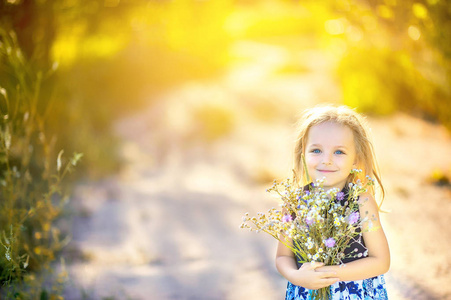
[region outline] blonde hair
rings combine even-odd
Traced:
[[[305,148],[309,131],[312,126],[326,122],[332,122],[349,127],[353,131],[357,162],[357,169],[361,169],[363,172],[357,175],[356,179],[361,179],[363,183],[367,175],[375,179],[381,191],[381,200],[379,208],[385,196],[385,191],[381,181],[380,173],[378,167],[372,143],[369,136],[369,130],[365,118],[352,109],[346,106],[340,106],[338,107],[330,105],[326,106],[319,106],[306,110],[303,114],[298,124],[298,135],[296,141],[294,152],[294,170],[297,182],[303,185],[308,184],[307,179],[307,174],[302,161],[305,153]],[[350,174],[347,183],[351,181],[352,176]],[[371,192],[375,194],[374,188]]]

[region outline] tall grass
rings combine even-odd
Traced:
[[[82,155],[77,153],[70,158],[65,158],[63,150],[56,154],[54,149],[55,139],[47,136],[45,130],[45,119],[38,107],[44,101],[41,93],[42,81],[50,73],[36,72],[25,58],[17,44],[15,34],[0,27],[0,179],[0,280],[4,287],[2,294],[6,294],[7,298],[26,299],[46,299],[53,291],[46,291],[37,275],[39,271],[51,272],[50,263],[54,260],[57,252],[68,243],[68,238],[64,238],[59,229],[55,227],[54,222],[60,215],[67,198],[64,193],[62,185],[64,177],[73,170]]]

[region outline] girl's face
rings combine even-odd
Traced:
[[[325,178],[323,187],[327,189],[334,188],[343,188],[352,169],[355,168],[356,160],[356,152],[353,133],[351,129],[347,126],[341,125],[334,122],[325,122],[313,126],[309,129],[306,143],[305,154],[307,169],[311,178],[315,181],[318,179]]]

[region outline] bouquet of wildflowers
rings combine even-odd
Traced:
[[[284,182],[276,182],[266,191],[277,194],[281,201],[281,209],[272,208],[266,213],[258,213],[256,217],[249,217],[249,213],[245,214],[241,228],[247,228],[251,230],[266,232],[292,250],[300,263],[313,262],[322,262],[326,265],[341,265],[345,258],[366,256],[367,252],[357,253],[358,249],[353,249],[345,254],[345,250],[352,241],[362,244],[359,236],[365,222],[371,223],[371,219],[367,216],[360,218],[358,196],[367,191],[367,187],[374,184],[374,180],[367,176],[367,181],[363,184],[359,179],[354,183],[349,183],[345,189],[346,193],[335,188],[328,190],[323,189],[323,180],[319,180],[305,187],[297,187],[295,180],[288,179]],[[327,287],[314,291],[312,299],[328,299],[331,290]],[[352,170],[355,175],[362,170]]]

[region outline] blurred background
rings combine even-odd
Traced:
[[[0,293],[7,299],[283,299],[286,282],[277,272],[274,265],[276,243],[271,237],[238,229],[244,212],[255,214],[278,204],[264,192],[273,180],[291,176],[295,121],[305,108],[324,103],[349,105],[368,116],[387,194],[382,216],[392,253],[392,266],[387,278],[391,299],[451,299],[451,230],[448,223],[451,211],[451,2],[442,0],[343,0],[337,1],[233,0],[0,0],[0,227],[0,279],[4,284]]]

